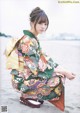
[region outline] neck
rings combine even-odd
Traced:
[[[32,32],[36,37],[38,34],[38,33],[32,29],[28,31]]]

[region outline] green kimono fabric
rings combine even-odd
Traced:
[[[18,68],[15,67],[17,66],[14,66],[11,68],[12,82],[13,87],[23,94],[24,97],[29,98],[36,98],[42,100],[58,100],[62,93],[64,88],[62,79],[63,79],[59,74],[54,72],[54,67],[55,69],[58,65],[58,64],[54,62],[52,58],[48,57],[47,55],[43,53],[41,48],[40,45],[39,41],[30,31],[26,30],[24,30],[24,35],[19,41],[16,45],[15,48],[17,49],[13,49],[14,53],[14,59],[16,55],[18,59],[17,58],[18,64]],[[16,59],[15,59],[13,64],[11,65],[14,65]]]

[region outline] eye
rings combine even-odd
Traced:
[[[38,22],[38,24],[42,24],[42,22]]]
[[[47,26],[47,23],[43,22],[42,24],[46,26]]]
[[[47,26],[47,23],[43,22],[38,22],[38,24],[45,24],[43,25]]]
[[[47,26],[47,23],[44,24]]]

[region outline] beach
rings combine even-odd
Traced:
[[[80,41],[56,41],[52,40],[48,41],[44,40],[46,41],[40,41],[41,43],[42,50],[48,55],[53,58],[54,62],[55,61],[62,66],[67,69],[76,74],[76,78],[74,80],[70,80],[66,79],[65,84],[65,109],[64,113],[76,113],[80,113]],[[0,40],[1,51],[0,52],[1,58],[0,56],[1,65],[0,84],[1,87],[0,88],[1,89],[0,94],[1,101],[0,102],[1,106],[7,106],[7,113],[40,113],[46,113],[44,112],[51,113],[63,113],[63,112],[58,109],[50,103],[47,101],[45,101],[41,108],[34,108],[34,109],[24,105],[20,104],[19,101],[20,93],[15,91],[12,86],[11,81],[11,76],[9,70],[6,69],[6,59],[4,54],[3,54],[7,44],[9,40],[9,38],[7,38],[1,37]]]

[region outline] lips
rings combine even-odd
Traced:
[[[39,31],[44,32],[44,30],[41,30]]]

